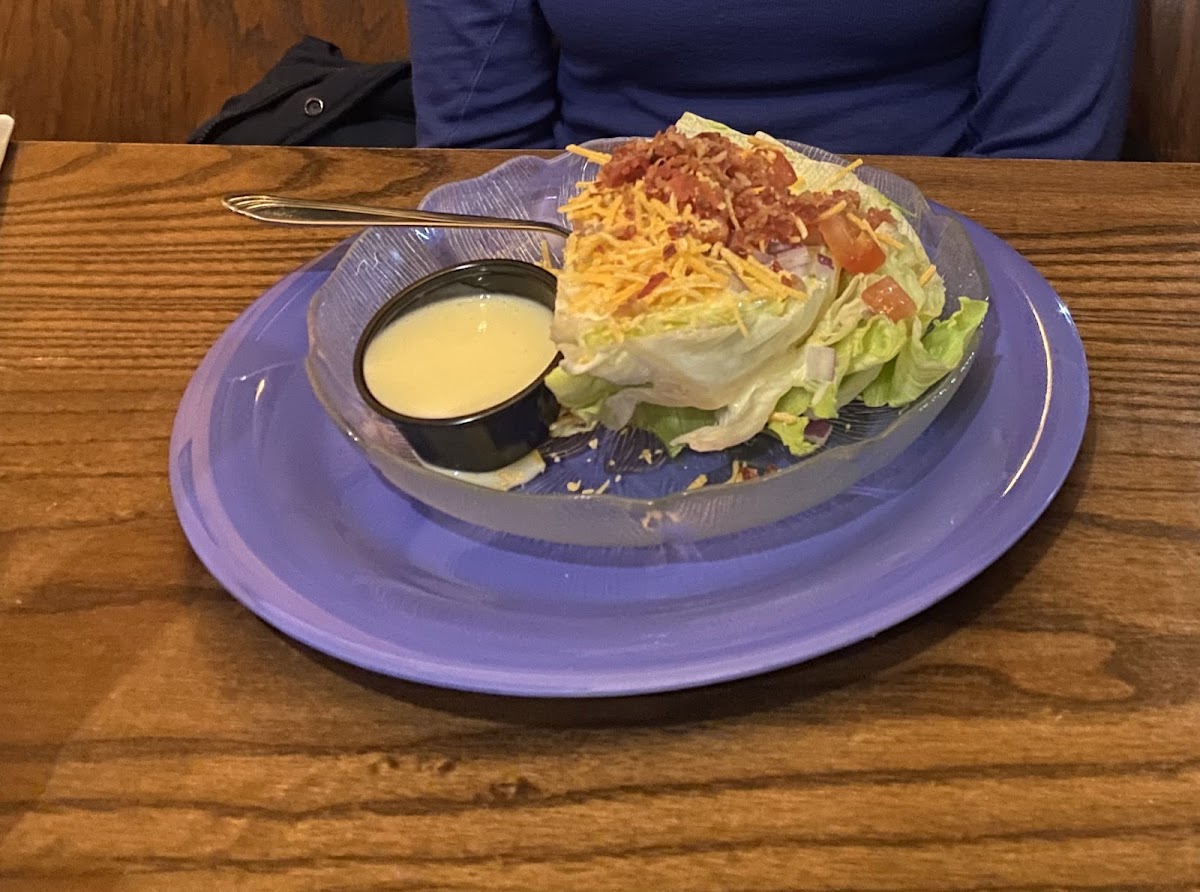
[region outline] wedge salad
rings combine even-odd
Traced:
[[[854,175],[855,167],[812,160],[764,134],[747,135],[690,113],[654,138],[625,141],[610,155],[571,147],[599,165],[598,172],[562,209],[573,228],[562,257],[552,335],[564,358],[547,382],[566,412],[555,432],[576,432],[600,424],[613,429],[635,426],[656,434],[669,452],[725,450],[765,432],[782,440],[795,456],[822,447],[841,408],[856,399],[870,406],[907,407],[956,366],[987,312],[987,302],[960,297],[956,312],[943,320],[946,286],[901,208]]]

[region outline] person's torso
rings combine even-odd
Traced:
[[[644,135],[656,131],[686,110],[718,119],[740,130],[762,130],[843,152],[951,154],[963,139],[965,118],[973,96],[980,28],[986,0],[858,0],[852,3],[831,3],[826,0],[688,0],[606,0],[601,4],[570,0],[539,0],[544,16],[559,40],[560,143],[614,135]]]

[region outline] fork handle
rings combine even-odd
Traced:
[[[312,226],[379,225],[404,226],[434,226],[452,228],[490,228],[541,231],[563,236],[569,235],[569,230],[552,223],[529,220],[425,211],[414,209],[394,209],[343,204],[267,195],[238,195],[225,197],[223,204],[232,211],[265,222]]]

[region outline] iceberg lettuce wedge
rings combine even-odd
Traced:
[[[853,191],[864,219],[833,207],[873,239],[885,258],[873,271],[854,274],[837,266],[822,243],[789,248],[786,270],[770,255],[756,255],[779,274],[792,273],[796,284],[791,299],[771,298],[732,261],[728,278],[718,277],[712,298],[687,304],[647,302],[645,311],[617,326],[610,315],[589,310],[588,289],[598,287],[638,289],[639,283],[620,285],[582,275],[560,276],[559,297],[551,333],[564,358],[546,382],[579,426],[636,427],[653,432],[673,455],[686,446],[698,451],[725,450],[767,430],[800,456],[820,447],[805,431],[815,419],[834,419],[846,404],[860,398],[866,405],[900,407],[910,404],[959,363],[988,306],[964,297],[953,316],[939,321],[947,300],[944,286],[904,209],[840,165],[808,158],[761,133],[751,136],[688,113],[675,126],[684,137],[713,132],[744,148],[768,144],[767,155],[787,158],[798,179],[788,190],[802,202],[814,200],[802,193]],[[886,276],[913,301],[896,319],[881,310],[876,298]],[[667,241],[662,247],[663,270],[674,251]],[[642,293],[653,292],[655,280],[647,280]],[[610,240],[619,251],[623,235]],[[855,258],[839,253],[849,267]]]

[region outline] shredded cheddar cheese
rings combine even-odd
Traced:
[[[897,250],[903,250],[906,246],[897,239],[886,232],[877,230],[876,235],[879,241]]]
[[[600,164],[606,163],[611,159],[611,155],[593,150],[588,149],[575,144],[566,145],[566,151],[573,153],[595,163]]]
[[[717,222],[697,217],[690,206],[679,207],[673,195],[668,203],[647,194],[639,181],[614,189],[590,182],[560,209],[571,221],[573,232],[564,251],[559,297],[570,311],[606,321],[614,335],[635,325],[641,316],[658,311],[672,311],[703,305],[748,336],[737,295],[782,309],[788,301],[807,299],[807,294],[788,272],[771,268],[753,257],[741,257],[721,243],[711,243],[692,233],[704,233]],[[680,223],[690,229],[678,235]]]
[[[864,160],[860,158],[843,168],[829,180],[826,186],[829,187],[840,181],[843,178],[856,170],[864,164]]]
[[[848,206],[847,200],[841,200],[821,213],[817,218],[818,222],[826,220],[836,216],[843,212]]]
[[[928,284],[934,277],[937,271],[935,265],[930,264],[917,280],[922,287]]]
[[[851,222],[863,231],[882,249],[881,239],[868,222],[852,212],[848,212],[847,217]]]

